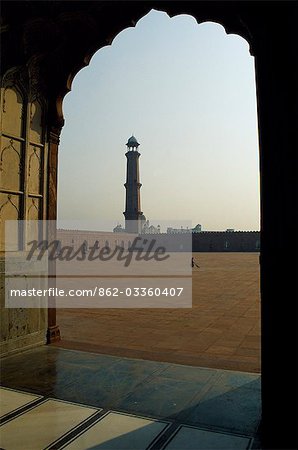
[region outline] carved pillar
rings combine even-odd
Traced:
[[[59,138],[61,130],[61,128],[51,128],[49,134],[49,150],[48,173],[48,207],[47,216],[49,221],[53,221],[48,228],[48,239],[50,240],[55,239],[56,233],[57,203],[57,180],[58,158],[58,148],[60,140]],[[56,315],[55,300],[51,297],[51,306],[48,310],[47,344],[59,341],[61,339],[60,334],[59,326],[56,322]],[[55,274],[55,261],[49,261],[49,274]],[[49,279],[49,287],[55,287],[56,283],[55,278],[51,276]]]

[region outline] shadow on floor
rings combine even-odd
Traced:
[[[109,409],[167,420],[173,423],[200,426],[209,430],[253,436],[257,433],[261,412],[261,400],[260,375],[248,373],[203,368],[166,363],[123,358],[46,346],[3,359],[1,363],[2,385],[49,397],[81,403],[110,410]]]

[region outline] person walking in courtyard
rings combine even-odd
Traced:
[[[85,257],[87,255],[88,251],[88,243],[85,239],[82,245],[82,253]]]
[[[192,257],[191,262],[191,266],[192,268],[196,267],[200,268],[200,266],[195,262],[194,257]]]

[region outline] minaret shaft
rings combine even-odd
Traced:
[[[125,218],[132,220],[137,220],[141,213],[140,190],[141,184],[139,180],[139,158],[140,154],[136,151],[126,152],[127,162],[127,174],[125,186],[126,188],[126,201]]]
[[[141,233],[142,223],[142,218],[143,214],[141,210],[140,188],[142,186],[140,182],[139,160],[140,154],[137,150],[138,143],[133,143],[132,147],[127,143],[129,149],[126,153],[127,163],[126,182],[124,185],[126,189],[126,203],[124,215],[125,217],[125,228],[127,232],[137,233]]]

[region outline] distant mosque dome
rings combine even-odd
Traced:
[[[114,229],[113,227],[113,232],[115,233],[124,232],[125,230],[123,229],[121,224],[117,224],[117,225]]]
[[[128,140],[127,144],[126,144],[128,148],[136,148],[140,145],[135,137],[132,135]]]

